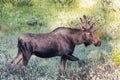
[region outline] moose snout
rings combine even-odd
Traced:
[[[95,45],[96,46],[101,46],[101,40],[100,40],[96,42]]]

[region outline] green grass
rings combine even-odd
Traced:
[[[86,69],[90,70],[90,74],[96,70],[98,66],[98,65],[102,64],[101,65],[106,63],[108,59],[107,58],[111,51],[112,47],[108,42],[103,41],[101,47],[95,47],[92,45],[88,47],[87,48],[83,45],[76,46],[76,48],[73,54],[81,59],[86,61],[86,65],[82,67],[79,68],[76,62],[67,61],[66,72],[66,76],[59,78],[58,73],[60,62],[60,57],[56,57],[47,59],[40,58],[33,56],[32,57],[30,60],[28,65],[26,69],[26,73],[24,77],[23,78],[20,72],[21,72],[21,66],[20,68],[21,63],[17,65],[15,69],[12,74],[9,74],[8,67],[9,67],[8,64],[14,59],[17,54],[17,46],[16,48],[17,42],[17,38],[15,38],[19,35],[14,36],[6,37],[2,40],[0,41],[2,42],[0,48],[1,49],[0,52],[0,71],[1,77],[0,75],[1,80],[7,79],[9,80],[9,79],[13,80],[14,79],[19,80],[23,79],[32,80],[45,80],[49,79],[50,80],[54,80],[58,79],[58,78],[63,80],[66,79],[70,79],[75,78],[75,80],[79,79],[80,77],[80,75],[88,75],[84,72],[86,72]]]
[[[114,63],[110,57],[112,49],[117,49],[120,53],[120,48],[119,50],[120,44],[120,33],[120,22],[119,24],[120,19],[119,16],[120,16],[119,12],[120,12],[119,8],[115,7],[115,9],[112,5],[108,4],[108,1],[103,0],[97,1],[97,4],[92,7],[85,6],[85,7],[81,5],[81,1],[75,0],[72,1],[74,2],[70,2],[66,0],[61,0],[64,2],[60,2],[56,0],[45,0],[47,1],[41,0],[0,0],[0,59],[0,80],[68,80],[98,80],[102,79],[103,80],[119,80],[117,76],[120,74],[119,72],[120,68],[119,65],[114,64]],[[31,33],[46,33],[51,31],[57,27],[64,26],[72,27],[76,28],[78,27],[79,17],[82,17],[83,14],[90,16],[94,16],[93,21],[95,21],[95,19],[99,19],[99,22],[96,23],[104,33],[100,34],[100,35],[102,39],[102,44],[100,47],[96,47],[92,45],[86,48],[83,44],[75,47],[74,55],[78,57],[86,62],[85,66],[83,66],[79,68],[78,67],[77,63],[75,62],[68,61],[67,63],[65,76],[58,77],[58,73],[60,62],[60,57],[56,57],[47,59],[44,59],[33,56],[30,60],[26,70],[26,74],[23,78],[21,74],[21,69],[20,67],[21,63],[17,65],[13,73],[11,74],[9,73],[8,68],[9,63],[14,59],[17,54],[17,39],[19,35],[30,32]],[[101,70],[104,75],[100,75],[99,69]],[[113,70],[111,71],[114,71],[111,73],[107,71],[109,71]],[[112,73],[116,74],[113,77]],[[108,65],[110,70],[107,69]],[[104,32],[105,32],[107,33],[105,35]],[[111,1],[113,0],[108,0]]]

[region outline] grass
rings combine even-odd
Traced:
[[[76,48],[73,55],[78,56],[78,57],[86,62],[85,66],[79,68],[76,62],[74,62],[68,61],[67,64],[66,71],[66,75],[62,77],[59,77],[58,74],[60,59],[60,57],[56,57],[48,59],[44,59],[33,56],[32,57],[30,60],[26,70],[26,73],[24,77],[21,74],[21,69],[20,67],[21,63],[17,65],[13,73],[11,75],[8,70],[8,65],[12,59],[16,56],[17,52],[17,46],[16,48],[17,42],[17,38],[15,38],[19,35],[13,36],[7,37],[0,41],[2,42],[0,48],[1,48],[0,53],[1,51],[0,58],[1,58],[0,63],[0,71],[1,77],[0,75],[1,80],[7,79],[8,80],[20,80],[24,79],[31,80],[55,80],[59,79],[63,80],[67,79],[74,80],[83,80],[80,78],[85,78],[85,80],[89,79],[94,80],[95,77],[98,80],[100,79],[98,78],[104,79],[108,79],[107,78],[108,75],[105,75],[104,78],[102,74],[101,76],[99,73],[95,75],[95,72],[100,70],[99,69],[99,68],[101,69],[107,66],[110,66],[110,70],[117,71],[115,72],[116,76],[117,77],[113,77],[112,78],[112,74],[109,74],[110,75],[109,79],[112,80],[113,78],[118,79],[117,76],[118,74],[119,76],[119,66],[118,66],[114,68],[118,68],[118,71],[111,67],[116,65],[111,64],[109,60],[109,55],[111,53],[112,47],[109,42],[103,41],[101,47],[95,47],[92,45],[88,47],[87,48],[83,45],[76,46]],[[106,72],[107,74],[107,69]],[[12,48],[11,46],[12,44]],[[100,77],[102,76],[102,78]],[[104,70],[103,71],[104,73]]]
[[[120,22],[119,15],[119,8],[115,7],[115,10],[114,7],[108,4],[108,1],[103,0],[97,1],[97,4],[92,7],[84,7],[85,5],[84,4],[80,5],[81,2],[77,0],[72,0],[75,2],[69,3],[69,1],[63,0],[63,2],[59,4],[59,1],[55,2],[56,0],[28,0],[24,1],[26,0],[21,0],[17,3],[18,2],[11,2],[11,0],[4,0],[4,2],[0,2],[0,59],[0,80],[118,80],[120,79],[119,74],[120,76],[120,65],[115,63],[114,60],[113,62],[113,56],[116,61],[116,56],[118,58],[120,51],[119,46],[120,48],[120,39],[119,35],[120,31],[119,25],[120,27],[119,20]],[[83,66],[79,68],[76,62],[74,62],[68,61],[67,63],[65,76],[58,76],[58,72],[60,63],[60,57],[56,57],[48,59],[44,59],[33,56],[30,60],[26,70],[26,73],[24,77],[21,75],[21,71],[20,67],[21,63],[17,65],[13,73],[11,75],[8,70],[9,64],[17,54],[17,39],[19,35],[30,32],[31,33],[46,33],[51,31],[55,28],[59,26],[65,26],[77,28],[78,27],[77,23],[79,22],[79,17],[80,17],[84,14],[90,16],[94,16],[93,20],[94,22],[96,18],[100,20],[96,24],[100,26],[101,30],[103,30],[103,32],[98,33],[99,35],[102,39],[102,45],[99,47],[95,47],[92,45],[86,48],[83,44],[75,47],[74,55],[78,57],[86,62],[85,66]],[[117,55],[112,52],[114,49],[118,51]],[[24,2],[26,4],[22,4],[20,1]],[[106,4],[110,6],[106,8]],[[105,6],[100,6],[104,3]],[[99,3],[100,5],[99,7],[98,5]]]

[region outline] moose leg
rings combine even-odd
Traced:
[[[26,55],[23,54],[23,61],[21,67],[21,74],[24,78],[25,74],[25,69],[31,56],[30,54]],[[25,52],[25,54],[26,54],[26,53]]]
[[[22,54],[20,50],[18,50],[18,53],[14,60],[11,62],[10,67],[10,72],[12,72],[16,64],[20,62],[22,59]]]
[[[67,59],[63,56],[61,57],[60,68],[60,72],[59,70],[60,75],[64,75],[65,73],[65,67]]]
[[[84,61],[80,61],[80,59],[72,55],[66,55],[66,58],[71,61],[77,61],[78,63],[79,68],[81,65],[81,64],[85,64]]]
[[[27,52],[23,53],[23,60],[21,68],[23,72],[24,71],[26,67],[31,56],[31,53],[29,51],[25,51]]]

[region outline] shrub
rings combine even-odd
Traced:
[[[33,4],[32,5],[32,0],[0,0],[0,2],[4,4],[9,3],[10,3],[14,6],[20,7],[23,6],[32,6]]]
[[[116,65],[120,65],[120,52],[116,49],[112,49],[112,52],[111,57],[113,61]]]

